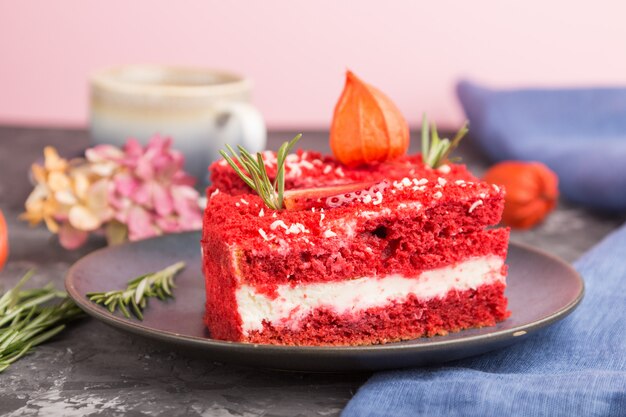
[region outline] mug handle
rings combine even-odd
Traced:
[[[267,138],[267,132],[264,120],[261,114],[255,107],[248,103],[244,102],[229,102],[218,105],[221,116],[227,119],[234,119],[239,126],[241,134],[238,145],[245,147],[248,151],[252,153],[264,150],[266,146]]]

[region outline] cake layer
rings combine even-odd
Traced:
[[[391,302],[383,306],[370,308],[358,314],[349,313],[339,314],[323,307],[315,310],[305,318],[297,329],[281,325],[274,325],[264,322],[262,330],[251,331],[248,336],[239,340],[255,343],[297,345],[357,345],[387,343],[427,336],[443,335],[469,328],[492,326],[505,319],[510,315],[506,308],[507,301],[504,295],[505,284],[499,280],[491,284],[482,285],[477,288],[463,291],[451,291],[443,298],[433,298],[426,300],[421,300],[412,295],[403,302]]]
[[[509,233],[508,229],[489,229],[443,237],[424,230],[421,234],[418,224],[397,221],[383,226],[376,226],[367,231],[359,232],[351,239],[331,239],[315,247],[307,247],[285,254],[275,251],[268,251],[261,248],[254,250],[241,250],[235,246],[231,247],[231,257],[239,282],[256,287],[258,291],[272,294],[278,286],[283,285],[340,281],[362,276],[383,276],[388,274],[399,273],[408,277],[414,277],[426,270],[448,266],[472,257],[494,255],[504,258],[506,255]],[[413,226],[411,232],[401,233],[410,226]]]
[[[455,233],[480,229],[498,223],[503,209],[503,191],[496,186],[480,182],[453,181],[440,176],[433,180],[418,177],[378,183],[367,189],[349,194],[349,199],[340,196],[344,201],[328,203],[329,207],[315,207],[303,210],[270,210],[256,194],[231,195],[216,189],[210,194],[205,217],[205,226],[216,226],[214,232],[226,242],[252,248],[267,247],[278,249],[300,245],[310,245],[330,237],[351,237],[358,225],[368,221],[410,217],[425,227],[426,231],[451,235]]]
[[[385,276],[362,277],[350,280],[296,285],[284,284],[278,286],[274,298],[256,291],[255,287],[243,284],[236,291],[237,306],[241,321],[242,333],[246,335],[253,331],[262,331],[264,323],[297,331],[301,324],[312,312],[321,308],[338,316],[359,315],[365,310],[396,303],[403,303],[412,296],[421,302],[425,302],[434,298],[445,298],[449,292],[461,292],[497,282],[504,282],[503,258],[495,255],[490,255],[466,260],[455,265],[426,271],[415,277],[406,277],[400,274],[392,274]]]

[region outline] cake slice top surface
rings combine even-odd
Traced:
[[[285,163],[285,175],[286,189],[295,189],[316,187],[357,182],[378,181],[385,179],[397,180],[405,177],[435,179],[439,176],[443,176],[447,179],[462,179],[468,181],[478,181],[463,165],[448,164],[436,169],[432,169],[424,164],[420,154],[402,156],[387,162],[351,168],[345,166],[331,156],[323,155],[318,152],[300,150],[287,156]],[[212,183],[211,192],[215,189],[231,194],[248,194],[252,191],[247,187],[230,166],[223,159],[213,163],[209,168]],[[262,152],[269,178],[274,179],[277,169],[275,152],[271,151]]]
[[[502,210],[503,192],[499,187],[479,181],[462,165],[450,164],[434,170],[423,165],[420,155],[407,156],[378,165],[358,168],[347,168],[330,157],[326,157],[314,152],[300,151],[289,158],[286,164],[286,188],[290,190],[300,190],[304,188],[334,186],[358,182],[366,184],[362,190],[341,194],[332,199],[320,198],[318,203],[308,208],[299,210],[271,210],[243,183],[232,169],[220,161],[210,167],[214,183],[207,191],[209,199],[205,216],[206,225],[214,225],[213,230],[227,244],[245,248],[274,249],[285,251],[294,246],[310,247],[319,245],[329,239],[351,238],[357,223],[404,212],[428,217],[428,211],[436,207],[456,207],[456,213],[462,212],[471,221],[482,226],[497,223]],[[270,179],[275,175],[276,165],[272,161],[273,153],[265,152]]]

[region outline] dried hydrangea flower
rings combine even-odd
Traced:
[[[135,140],[129,140],[123,150],[110,145],[100,145],[86,150],[84,159],[68,161],[60,157],[54,148],[46,147],[44,151],[45,160],[43,166],[34,163],[32,170],[36,185],[25,203],[26,211],[21,217],[34,225],[44,221],[51,232],[58,233],[61,244],[68,249],[76,248],[86,241],[90,232],[104,231],[110,243],[117,243],[126,239],[137,240],[168,233],[200,229],[202,223],[201,210],[198,204],[198,193],[193,187],[195,179],[183,171],[184,158],[181,153],[171,148],[171,139],[154,136],[144,148]]]
[[[28,198],[25,204],[26,211],[21,217],[35,225],[43,220],[51,232],[58,233],[61,244],[68,249],[73,249],[80,246],[86,241],[89,232],[100,229],[104,223],[112,218],[113,212],[108,203],[108,182],[97,175],[92,174],[84,163],[78,162],[72,163],[60,157],[55,149],[47,146],[44,150],[44,166],[34,164],[32,168],[33,177],[36,182],[35,188]]]
[[[130,240],[137,240],[162,234],[200,229],[202,224],[201,210],[198,204],[199,193],[192,187],[196,180],[183,171],[184,158],[181,153],[171,148],[172,140],[155,135],[144,149],[136,140],[129,140],[124,148],[124,156],[118,160],[122,167],[112,178],[113,186],[110,191],[109,200],[115,211],[115,220],[128,226],[128,236]]]

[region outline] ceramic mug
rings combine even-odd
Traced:
[[[230,72],[199,68],[148,66],[124,66],[101,70],[91,75],[90,83],[91,92],[90,103],[90,130],[92,141],[96,144],[104,143],[122,146],[130,136],[145,144],[153,134],[173,137],[174,147],[185,154],[185,169],[203,184],[207,184],[207,166],[220,157],[219,150],[225,148],[225,143],[235,147],[240,144],[253,153],[264,149],[266,144],[266,128],[262,117],[258,110],[250,104],[251,82],[245,78]]]

